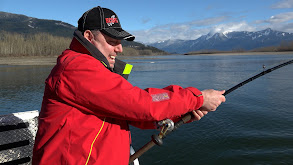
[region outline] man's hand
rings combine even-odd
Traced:
[[[202,106],[199,110],[196,110],[192,111],[193,117],[192,115],[192,119],[187,123],[200,120],[203,116],[204,116],[210,111],[215,111],[217,108],[221,103],[226,101],[225,96],[223,95],[225,92],[225,90],[221,91],[213,90],[214,89],[210,89],[202,91],[202,94],[204,98],[204,102]]]
[[[223,95],[225,92],[225,90],[219,91],[211,89],[207,89],[209,90],[203,90],[202,93],[204,100],[202,107],[198,110],[205,111],[215,111],[217,108],[221,103],[226,101],[225,96]]]
[[[191,120],[188,122],[198,121],[199,120],[209,112],[207,111],[197,110],[193,110],[195,111],[192,111],[192,115],[193,115]]]

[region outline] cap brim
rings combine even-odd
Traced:
[[[134,36],[120,28],[109,28],[105,29],[99,30],[103,33],[109,36],[110,37],[120,40],[125,39],[123,40],[132,41],[135,39],[135,36]]]

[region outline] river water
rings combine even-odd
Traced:
[[[216,112],[211,112],[199,121],[184,125],[174,132],[168,135],[164,140],[163,146],[156,146],[139,158],[141,165],[175,165],[179,164],[214,165],[248,165],[293,164],[293,65],[288,65],[251,82],[226,96],[227,101],[218,108]],[[293,59],[293,55],[264,55],[218,56],[214,55],[204,56],[185,56],[181,55],[148,57],[129,59],[125,61],[134,65],[129,81],[134,85],[143,88],[151,87],[162,88],[171,84],[179,85],[183,87],[194,86],[201,90],[211,88],[221,90],[230,88],[248,78],[263,71],[263,65],[270,68],[289,60]],[[40,110],[44,87],[44,82],[53,66],[16,66],[0,65],[0,114],[33,110]],[[131,126],[133,147],[137,150],[150,140],[151,134],[158,134],[157,130],[140,130]]]

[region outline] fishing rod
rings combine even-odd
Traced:
[[[154,146],[157,145],[161,146],[163,143],[162,139],[164,138],[170,133],[174,131],[180,127],[182,125],[186,123],[192,119],[192,114],[193,113],[189,112],[182,117],[181,120],[175,123],[172,120],[168,119],[158,122],[158,126],[161,127],[161,131],[157,136],[156,134],[152,135],[152,140],[150,141],[142,147],[136,152],[132,155],[130,157],[130,161],[128,162],[132,163],[132,162]],[[269,69],[267,69],[254,76],[251,77],[240,83],[225,91],[224,96],[225,96],[244,85],[254,80],[271,72],[285,66],[293,63],[293,59],[276,66]],[[264,68],[265,69],[265,66],[263,66]]]

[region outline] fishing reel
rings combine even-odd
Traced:
[[[157,136],[156,134],[152,135],[152,141],[156,144],[160,146],[163,144],[162,138],[163,139],[169,132],[173,131],[174,127],[174,122],[170,119],[164,119],[166,120],[159,121],[157,124],[157,128],[160,129],[160,132]]]

